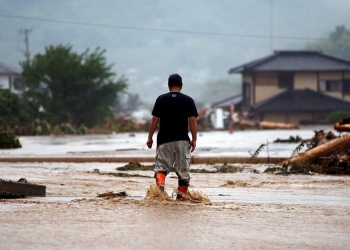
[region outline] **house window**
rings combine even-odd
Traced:
[[[294,78],[293,74],[280,74],[278,77],[278,84],[279,88],[294,89]]]
[[[320,80],[319,83],[319,88],[321,92],[341,92],[341,80]]]
[[[343,93],[346,94],[350,94],[350,79],[345,79],[343,82]]]

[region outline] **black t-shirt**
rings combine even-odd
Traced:
[[[190,141],[188,134],[188,118],[192,116],[198,117],[197,109],[194,102],[192,98],[186,95],[179,92],[169,92],[158,97],[153,108],[152,115],[160,118],[160,128],[157,137],[157,144],[158,146],[164,143],[173,141],[186,140]]]

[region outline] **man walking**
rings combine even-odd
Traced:
[[[156,101],[152,113],[153,117],[151,123],[147,142],[146,143],[150,149],[153,143],[153,135],[157,127],[159,121],[160,124],[157,136],[157,144],[155,166],[154,170],[155,174],[156,184],[164,192],[165,177],[171,170],[175,171],[178,178],[178,189],[179,193],[177,198],[181,198],[181,193],[187,194],[190,181],[189,169],[191,153],[195,150],[197,138],[197,125],[196,118],[198,115],[196,107],[192,98],[184,94],[180,93],[183,85],[181,76],[177,74],[171,74],[168,79],[168,85],[170,92],[159,96]],[[192,140],[190,140],[188,133],[188,125],[190,128]]]

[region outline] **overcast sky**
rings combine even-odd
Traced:
[[[68,1],[56,0],[0,0],[0,61],[7,64],[18,67],[18,62],[25,59],[23,52],[25,47],[23,30],[29,29],[29,47],[32,56],[43,52],[45,47],[50,45],[69,44],[73,46],[73,50],[81,52],[88,48],[92,50],[98,47],[105,49],[108,62],[114,64],[114,70],[120,75],[125,75],[130,81],[130,92],[139,93],[142,99],[148,101],[167,91],[166,84],[168,75],[176,72],[182,75],[185,83],[184,92],[194,96],[208,80],[227,78],[234,80],[239,76],[228,75],[229,68],[269,54],[274,50],[287,50],[303,49],[306,43],[313,42],[320,38],[327,38],[328,34],[338,25],[344,25],[350,29],[350,1],[346,0],[205,0],[178,0],[174,1],[158,0],[72,0]]]

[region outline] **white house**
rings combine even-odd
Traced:
[[[0,88],[5,89],[10,89],[11,91],[12,92],[17,94],[21,93],[21,87],[18,81],[21,74],[20,70],[13,67],[0,62]]]

